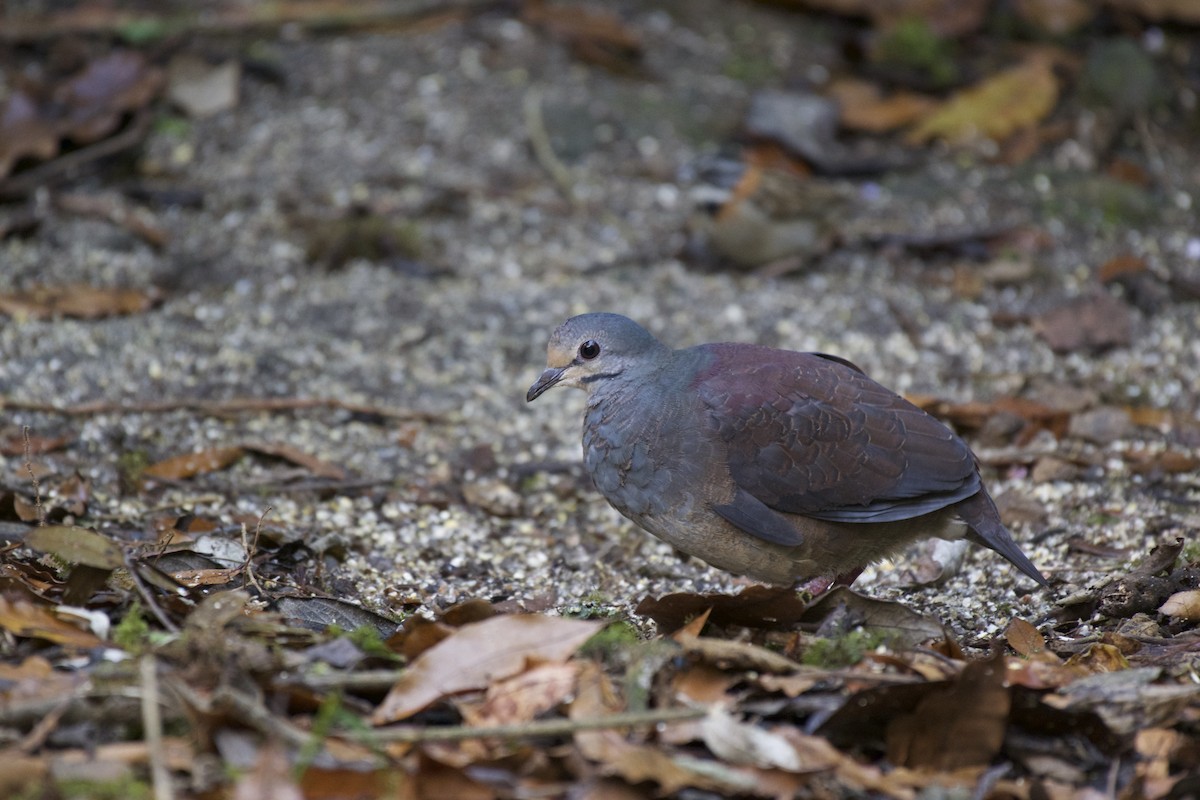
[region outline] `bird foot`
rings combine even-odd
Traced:
[[[795,590],[810,599],[814,599],[834,588],[841,586],[849,587],[861,573],[864,568],[860,567],[834,576],[819,576],[795,585]]]

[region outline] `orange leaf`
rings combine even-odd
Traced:
[[[198,452],[172,457],[149,466],[142,473],[143,477],[160,480],[180,480],[226,468],[242,457],[244,450],[240,447],[228,447],[226,448],[214,448]]]
[[[0,596],[0,626],[20,637],[42,639],[60,644],[81,648],[97,647],[103,643],[96,635],[60,619],[49,607],[35,604],[27,600],[8,596]]]

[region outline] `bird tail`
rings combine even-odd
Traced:
[[[954,509],[969,527],[968,539],[1000,554],[1021,571],[1044,587],[1049,587],[1046,579],[1020,548],[1002,522],[995,504],[985,491],[981,491],[972,496],[954,505]]]

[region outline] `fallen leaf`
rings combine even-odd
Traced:
[[[26,538],[26,544],[38,551],[51,553],[69,563],[85,565],[108,570],[116,569],[124,564],[123,552],[119,544],[98,532],[85,528],[74,526],[44,526],[34,529]]]
[[[810,605],[803,618],[805,623],[821,623],[835,616],[865,630],[879,634],[895,648],[911,647],[930,640],[942,638],[944,633],[941,623],[931,617],[922,615],[898,602],[875,599],[856,593],[848,587],[842,586],[825,593]]]
[[[1132,341],[1133,316],[1128,304],[1105,291],[1097,291],[1065,302],[1039,315],[1032,320],[1032,328],[1056,352],[1090,351],[1095,352],[1117,347],[1127,347]]]
[[[1015,652],[1028,659],[1044,661],[1051,663],[1061,663],[1061,659],[1047,649],[1044,637],[1033,625],[1019,618],[1013,618],[1005,632],[1006,640]]]
[[[1149,270],[1149,266],[1145,259],[1131,254],[1124,254],[1113,258],[1103,264],[1097,274],[1097,278],[1103,285],[1125,277],[1142,274]]]
[[[743,588],[737,595],[719,594],[674,593],[657,598],[648,597],[641,600],[636,609],[637,614],[650,617],[664,630],[676,630],[705,611],[711,611],[707,620],[716,625],[733,625],[758,628],[789,629],[802,617],[807,607],[796,591],[788,587],[754,585]]]
[[[302,467],[316,476],[340,481],[346,479],[346,470],[340,466],[308,454],[293,446],[282,443],[277,443],[257,442],[259,443],[245,443],[241,446],[248,451],[285,460]]]
[[[141,473],[143,477],[158,480],[181,480],[224,469],[236,462],[243,456],[245,451],[242,447],[225,447],[210,449],[169,458],[146,467]]]
[[[60,125],[60,134],[78,143],[89,143],[105,137],[116,129],[127,112],[145,107],[157,95],[163,84],[162,70],[149,65],[141,54],[133,51],[116,50],[90,62],[82,71],[57,88],[54,101],[65,109],[66,118]]]
[[[42,116],[33,97],[21,88],[12,86],[0,110],[0,179],[8,174],[16,163],[24,158],[47,160],[57,155],[59,148],[59,136],[53,123]]]
[[[1036,124],[1052,111],[1058,99],[1058,81],[1053,72],[1051,59],[1044,56],[1034,56],[1017,66],[1004,71],[969,89],[957,93],[928,115],[908,134],[907,139],[911,144],[923,144],[937,137],[955,144],[965,144],[981,138],[1003,140],[1018,130]]]
[[[1162,676],[1162,669],[1155,667],[1137,667],[1113,672],[1103,672],[1080,679],[1043,698],[1043,702],[1059,708],[1075,711],[1092,711],[1100,717],[1110,729],[1119,735],[1127,735],[1148,727],[1170,726],[1179,719],[1181,714],[1200,697],[1200,685],[1157,682]]]
[[[65,434],[54,437],[44,437],[35,435],[31,433],[28,438],[28,450],[31,455],[37,455],[57,451],[74,441],[76,437],[72,434]],[[26,451],[26,444],[24,436],[19,433],[0,439],[0,455],[11,456],[23,456]]]
[[[479,706],[462,708],[467,723],[477,726],[502,725],[529,721],[557,707],[565,701],[575,689],[579,668],[575,663],[547,663],[535,666],[510,678],[495,682],[488,686],[483,703]]]
[[[946,771],[989,764],[1000,751],[1011,705],[1009,690],[1005,686],[1005,663],[1002,654],[988,660],[968,663],[957,678],[948,687],[934,691],[922,699],[911,713],[896,718],[888,725],[886,738],[888,758],[893,764]]]
[[[937,104],[933,98],[911,92],[897,91],[885,97],[877,84],[857,79],[840,79],[831,83],[826,94],[837,103],[841,112],[840,123],[844,128],[872,133],[884,133],[904,127],[930,112]]]
[[[0,313],[19,319],[45,319],[58,316],[93,319],[142,313],[158,304],[162,298],[161,293],[153,289],[147,290],[97,287],[80,284],[55,287],[37,287],[23,291],[0,293]]]
[[[1169,597],[1165,603],[1159,608],[1159,612],[1168,616],[1194,621],[1200,620],[1200,590],[1189,590],[1175,593]]]
[[[469,690],[485,688],[492,683],[517,674],[531,661],[563,662],[602,626],[598,622],[534,615],[512,615],[496,617],[462,627],[447,638],[422,653],[411,665],[370,718],[373,724],[380,725],[407,718],[442,698]]]
[[[734,764],[783,769],[789,772],[807,772],[827,770],[837,764],[839,757],[833,747],[824,740],[812,737],[815,741],[806,741],[803,749],[797,747],[785,736],[754,724],[740,722],[730,714],[718,708],[713,708],[701,724],[703,740],[711,752],[718,757]]]
[[[0,595],[0,626],[18,637],[43,639],[67,646],[88,649],[102,645],[103,641],[91,632],[64,621],[49,607],[34,603],[26,599],[9,595]]]

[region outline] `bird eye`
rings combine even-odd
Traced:
[[[585,360],[590,360],[595,358],[600,354],[601,348],[598,342],[594,340],[588,340],[580,345],[578,352],[580,357]]]

